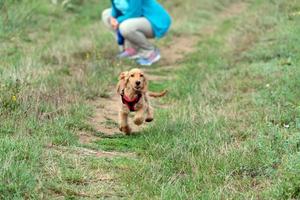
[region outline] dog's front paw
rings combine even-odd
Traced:
[[[153,121],[153,118],[149,118],[151,117],[145,119],[146,122],[150,122]]]
[[[123,126],[125,127],[120,127],[119,130],[123,132],[127,135],[129,135],[131,132],[131,128],[128,126]]]
[[[143,122],[144,121],[143,118],[136,118],[135,117],[134,122],[136,125],[141,125]]]

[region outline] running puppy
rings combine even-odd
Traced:
[[[145,121],[150,123],[153,119],[153,108],[150,106],[149,97],[161,97],[165,95],[167,91],[166,90],[159,93],[152,92],[148,91],[148,81],[142,70],[136,68],[129,71],[122,72],[119,77],[119,81],[117,85],[117,92],[121,97],[121,107],[119,113],[119,121],[120,119],[119,127],[120,131],[124,132],[130,135],[131,129],[128,124],[128,114],[131,112],[135,112],[134,120],[133,120],[136,125],[141,125]]]

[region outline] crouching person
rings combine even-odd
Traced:
[[[171,24],[171,17],[163,7],[155,0],[111,0],[112,7],[103,11],[102,15],[102,19],[106,27],[107,27],[115,33],[119,44],[122,48],[120,54],[116,57],[123,58],[136,59],[137,63],[144,66],[149,66],[160,60],[161,56],[159,50],[148,40],[152,38],[162,38],[168,31]]]

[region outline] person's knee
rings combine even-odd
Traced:
[[[102,17],[101,18],[103,22],[108,22],[110,17],[111,17],[111,9],[105,9],[102,13]]]
[[[122,36],[126,38],[127,37],[135,31],[130,24],[130,23],[127,22],[129,21],[125,21],[123,22],[119,25],[119,29],[122,35]]]

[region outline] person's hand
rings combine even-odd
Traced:
[[[110,23],[113,29],[116,30],[117,29],[119,24],[116,18],[112,17],[110,19]]]

